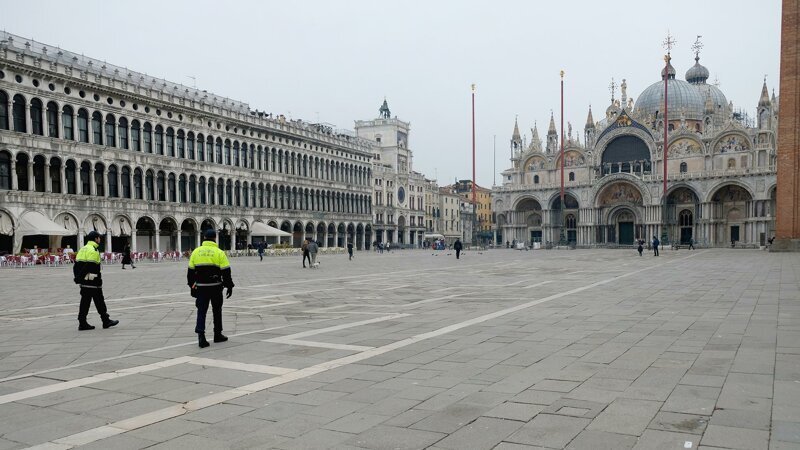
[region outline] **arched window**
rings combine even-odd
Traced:
[[[106,118],[105,131],[105,140],[106,146],[112,147],[116,147],[116,122],[115,117],[111,114],[107,114]]]
[[[226,200],[225,204],[229,206],[233,204],[233,185],[231,181],[232,180],[228,180],[226,186],[225,195],[226,193]]]
[[[163,140],[164,138],[163,127],[160,125],[156,125],[154,133],[154,144],[155,146],[154,153],[160,155],[164,155],[164,144]]]
[[[178,199],[181,204],[187,203],[187,180],[186,176],[182,174],[179,178],[178,185]]]
[[[148,153],[153,153],[152,140],[152,126],[147,122],[143,124],[142,140],[143,152]]]
[[[215,182],[214,178],[209,178],[208,183],[208,204],[213,205],[215,204],[215,193],[216,191]]]
[[[77,194],[76,166],[75,160],[68,160],[65,166],[66,190],[66,194]]]
[[[109,197],[115,198],[119,197],[118,184],[118,174],[117,167],[114,165],[109,166],[108,181]]]
[[[232,165],[231,152],[231,143],[229,140],[225,140],[225,155],[224,153],[225,161],[225,165]]]
[[[138,120],[133,120],[131,123],[131,150],[138,152],[142,151],[141,145],[140,128],[140,124]]]
[[[679,168],[680,173],[686,173],[688,169],[688,166],[686,162],[681,162]]]
[[[166,201],[167,197],[166,196],[166,176],[163,171],[159,171],[156,177],[156,181],[157,201]]]
[[[151,170],[147,170],[145,177],[145,182],[146,200],[151,201],[155,201],[155,181],[153,172]]]
[[[206,159],[205,154],[204,137],[202,134],[198,134],[197,137],[197,143],[196,141],[197,149],[197,160],[200,161],[205,161]]]
[[[191,160],[195,160],[195,137],[193,132],[188,132],[186,139],[186,149],[187,159]]]
[[[47,107],[47,112],[48,134],[49,137],[57,138],[59,137],[58,116],[58,107],[55,102],[48,102]]]
[[[120,117],[118,125],[118,129],[119,147],[122,149],[129,149],[128,130],[128,120],[124,117]]]
[[[189,179],[189,199],[190,203],[197,203],[197,180],[195,175],[191,175]]]
[[[179,130],[177,133],[176,145],[177,155],[178,158],[186,158],[185,149],[185,136],[183,130]]]
[[[239,207],[242,206],[241,191],[241,185],[239,181],[235,182],[234,191],[235,206]]]
[[[17,94],[13,98],[12,110],[14,127],[14,131],[21,132],[27,132],[25,115],[26,103],[25,99],[22,95]]]
[[[168,127],[166,133],[166,155],[171,157],[175,157],[175,136],[174,131],[172,127]]]
[[[736,167],[736,162],[734,158],[730,158],[728,161],[727,168],[730,169],[735,169]]]
[[[81,192],[82,195],[90,195],[90,187],[91,183],[90,176],[90,167],[91,167],[89,162],[84,161],[81,164],[80,174]]]
[[[9,130],[9,120],[8,99],[8,95],[4,91],[0,91],[0,129]]]
[[[168,194],[167,198],[169,202],[177,202],[176,191],[176,178],[174,174],[170,173],[168,177],[167,188],[167,194]]]
[[[73,109],[68,104],[62,108],[62,118],[63,138],[69,140],[74,140],[75,138],[73,124]]]
[[[242,191],[243,205],[245,207],[249,207],[250,205],[249,199],[250,197],[250,192],[248,183],[245,182],[242,187]]]
[[[237,141],[233,143],[233,165],[238,167],[240,162],[240,158],[239,155],[240,149],[238,141]],[[227,152],[229,148],[229,144],[226,140],[226,152]]]
[[[205,160],[211,163],[215,162],[214,155],[214,139],[212,136],[208,136],[206,142],[206,156]]]
[[[121,177],[122,197],[129,199],[131,198],[131,190],[130,167],[124,166],[121,173]]]
[[[206,184],[205,177],[200,176],[198,186],[199,196],[199,200],[200,204],[206,204]]]
[[[44,135],[43,122],[43,118],[42,114],[43,110],[43,106],[41,100],[34,98],[31,102],[30,109],[30,113],[32,128],[32,134],[39,135]]]
[[[566,224],[566,228],[571,229],[575,229],[576,227],[576,219],[575,215],[571,214],[570,214],[566,216],[566,221],[565,219]]]
[[[671,122],[668,126],[668,131],[674,131],[674,124],[671,124]]]
[[[215,144],[215,149],[216,157],[215,162],[219,164],[223,164],[222,153],[222,142],[221,138],[217,138]]]
[[[104,178],[105,174],[105,166],[101,163],[96,163],[95,166],[94,178],[95,184],[95,196],[105,197],[105,182]]]
[[[79,109],[77,121],[78,128],[79,142],[89,143],[88,114],[86,110],[81,108]]]
[[[50,180],[51,192],[54,193],[62,193],[61,184],[62,186],[62,178],[61,174],[62,170],[62,162],[59,158],[53,157],[50,160],[49,173],[45,175],[48,176]]]
[[[680,212],[679,217],[679,223],[681,227],[689,227],[693,225],[693,215],[691,211],[687,209],[685,209]]]
[[[230,202],[231,198],[228,196],[228,202],[225,201],[225,189],[224,180],[218,178],[217,183],[217,200],[220,205],[226,205],[230,206]]]
[[[92,136],[92,143],[96,145],[103,145],[103,132],[102,115],[97,111],[92,114],[91,124]]]
[[[11,173],[11,155],[7,152],[0,152],[0,189],[6,190],[10,190],[12,188],[11,181],[12,180]]]
[[[540,180],[538,175],[535,175],[533,180],[534,182],[534,184],[539,184],[539,180]]]
[[[140,200],[144,198],[144,185],[142,177],[142,173],[141,169],[136,168],[134,172],[133,182],[134,188],[134,198]]]
[[[570,181],[575,181],[575,173],[573,172],[569,172],[568,179]]]

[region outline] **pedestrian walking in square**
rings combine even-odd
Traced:
[[[301,246],[301,250],[303,259],[302,263],[304,269],[306,267],[305,263],[307,258],[310,266],[311,262],[309,251],[308,248],[309,244],[309,240],[307,239],[306,238]]]
[[[353,256],[353,244],[351,241],[347,243],[347,249],[349,256],[349,260],[352,260]]]
[[[136,268],[132,261],[130,244],[126,244],[126,245],[123,251],[123,257],[121,262],[122,266],[122,269],[125,269],[125,264],[131,265],[132,269]]]
[[[652,244],[654,252],[654,256],[659,256],[659,248],[660,242],[657,237],[654,236],[652,242]]]
[[[643,252],[643,245],[644,241],[640,239],[638,241],[638,245],[637,249],[640,257],[642,256]]]
[[[460,240],[460,239],[457,238],[453,245],[453,249],[455,250],[457,259],[459,259],[460,258],[460,254],[463,248],[463,246]]]

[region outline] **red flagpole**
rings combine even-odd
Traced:
[[[564,199],[565,195],[564,178],[564,109],[564,73],[563,69],[560,73],[561,79],[561,137],[560,160],[561,170],[560,169],[561,180],[561,188],[560,192],[561,208],[562,212],[564,209]]]
[[[476,184],[476,176],[475,151],[476,147],[475,140],[475,84],[472,84],[472,192],[473,214],[473,237],[477,236],[477,231],[474,226],[477,222]],[[476,244],[475,240],[473,239],[472,245]]]
[[[670,56],[669,53],[665,56],[665,72],[664,95],[664,135],[663,158],[663,189],[664,201],[666,205],[667,183],[667,167],[668,145],[668,88],[669,70]]]

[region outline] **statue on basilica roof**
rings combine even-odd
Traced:
[[[388,119],[391,117],[390,112],[386,98],[385,97],[382,105],[379,110],[379,117],[384,119]]]

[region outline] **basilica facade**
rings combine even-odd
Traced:
[[[629,245],[640,239],[665,238],[669,244],[692,243],[702,246],[762,246],[774,233],[776,178],[776,157],[778,98],[770,95],[765,82],[757,98],[755,118],[735,108],[716,85],[708,83],[709,70],[700,63],[696,52],[694,64],[680,80],[671,62],[662,70],[661,79],[644,90],[635,101],[627,96],[625,79],[621,85],[621,96],[617,100],[612,87],[612,99],[601,121],[595,122],[590,107],[582,139],[570,131],[564,138],[564,201],[560,200],[561,164],[559,136],[552,115],[544,146],[535,127],[530,144],[523,142],[516,122],[511,141],[512,167],[503,172],[503,185],[493,189],[493,209],[496,213],[497,241],[556,243],[565,240],[579,247]],[[668,84],[667,103],[667,152],[664,158],[664,82]],[[667,165],[667,190],[663,189],[663,169]]]
[[[129,243],[134,251],[186,251],[198,245],[203,229],[217,229],[222,248],[239,248],[261,240],[286,242],[298,247],[304,238],[314,238],[326,246],[345,246],[347,241],[364,250],[374,238],[372,227],[372,162],[374,144],[351,133],[340,133],[326,126],[278,117],[251,109],[247,104],[2,32],[0,36],[0,251],[15,252],[37,245],[42,248],[79,247],[90,230],[105,235],[105,251],[120,251]]]

